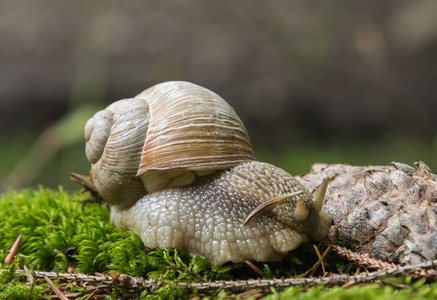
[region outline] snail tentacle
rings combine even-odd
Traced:
[[[301,191],[285,194],[271,199],[265,202],[260,205],[249,214],[243,223],[243,227],[244,226],[252,219],[263,211],[267,209],[271,209],[276,206],[283,203],[288,199],[299,195],[303,193],[302,189]],[[306,213],[301,211],[302,207],[299,208],[299,204],[297,209],[299,209],[298,215],[308,214]],[[303,206],[303,210],[306,210],[305,206]]]
[[[318,189],[314,198],[314,208],[319,212],[322,210],[324,198],[326,193],[327,187],[329,180],[329,178],[324,178],[321,184]]]

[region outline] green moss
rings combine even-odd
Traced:
[[[92,203],[85,205],[78,203],[83,196],[77,193],[70,194],[62,190],[56,191],[40,188],[36,190],[25,190],[21,192],[12,191],[4,195],[0,199],[0,238],[3,242],[0,246],[0,261],[4,260],[11,246],[20,233],[23,237],[19,252],[24,255],[24,264],[37,270],[67,272],[69,260],[73,260],[77,271],[92,275],[96,272],[113,271],[138,276],[190,281],[195,280],[214,280],[221,279],[225,280],[257,276],[246,264],[228,264],[224,266],[212,268],[202,256],[191,257],[186,253],[170,249],[162,249],[146,250],[139,236],[125,229],[115,228],[109,220],[109,210],[101,205]],[[269,277],[280,276],[291,276],[292,264],[306,268],[318,259],[309,245],[295,251],[297,255],[290,253],[283,262],[267,264],[257,263],[258,267],[265,270]],[[310,264],[305,265],[296,257],[304,258]],[[67,258],[68,252],[73,253],[72,257]]]
[[[98,204],[82,205],[79,201],[84,197],[78,193],[66,193],[62,188],[57,191],[41,188],[33,190],[29,189],[19,192],[11,191],[0,197],[0,262],[4,260],[10,248],[21,232],[23,238],[20,247],[20,262],[28,267],[36,270],[66,272],[70,264],[75,267],[75,271],[90,274],[97,272],[113,271],[146,278],[155,278],[165,286],[153,292],[144,291],[141,295],[128,294],[128,298],[159,299],[163,298],[170,299],[189,298],[197,295],[197,291],[181,289],[176,282],[190,282],[243,279],[260,277],[245,264],[226,264],[220,267],[211,267],[204,257],[198,256],[192,257],[186,253],[170,249],[147,249],[140,240],[139,236],[127,230],[113,227],[109,219],[109,210]],[[379,285],[370,285],[346,289],[338,288],[325,289],[321,286],[310,289],[304,293],[297,287],[283,289],[278,292],[273,288],[269,299],[285,299],[291,297],[306,299],[329,297],[329,299],[351,299],[359,296],[360,299],[383,299],[395,294],[398,299],[414,298],[425,299],[437,296],[437,284],[426,285],[422,282],[412,285],[408,282],[409,289],[397,290],[390,286],[383,288]],[[255,263],[255,265],[266,273],[265,278],[292,277],[307,270],[318,260],[312,245],[308,244],[300,247],[287,255],[282,262],[266,263]],[[30,299],[40,297],[47,286],[42,279],[33,291],[27,283],[26,276],[15,274],[16,265],[0,267],[0,299]],[[340,260],[334,255],[328,255],[324,262],[326,267],[333,272],[349,272],[352,266]],[[114,287],[112,295],[107,295],[108,299],[117,298],[116,294],[131,293]],[[213,298],[228,297],[230,292],[218,291],[212,294]],[[77,287],[70,286],[70,292],[74,292]],[[324,248],[319,245],[319,251],[323,252]]]
[[[80,252],[83,247],[85,253],[87,248],[81,244],[85,241],[93,241],[99,244],[95,249],[99,251],[108,240],[114,228],[108,220],[109,213],[107,209],[96,204],[88,205],[84,207],[76,202],[80,199],[78,194],[70,195],[62,190],[56,191],[41,188],[37,190],[25,190],[21,192],[10,192],[0,198],[0,229],[0,238],[2,242],[0,253],[0,261],[4,258],[17,237],[21,233],[23,238],[20,247],[20,252],[26,256],[24,262],[27,266],[40,270],[52,270],[55,266],[62,268],[57,271],[66,271],[67,264],[62,255],[56,255],[55,250],[63,253],[70,247],[75,248]],[[96,253],[90,263],[84,266],[81,270],[89,273],[95,271],[93,269]],[[77,259],[82,262],[80,254]]]
[[[358,285],[349,288],[335,287],[327,289],[324,289],[323,285],[320,285],[308,290],[307,292],[302,292],[302,288],[298,287],[291,287],[286,289],[280,293],[274,293],[264,299],[268,300],[294,299],[299,300],[311,299],[328,300],[347,300],[351,299],[376,300],[386,300],[395,299],[399,300],[416,299],[437,299],[437,283],[432,284],[430,285],[424,284],[424,280],[422,280],[408,286],[408,288],[398,289],[398,285],[391,285],[389,281],[385,282],[383,286],[380,284],[370,284],[362,286]],[[405,283],[409,280],[401,280]]]
[[[33,286],[25,284],[26,280],[26,275],[22,274],[16,274],[15,272],[17,268],[17,263],[15,263],[10,266],[4,265],[6,266],[0,265],[0,299],[15,299],[19,300],[26,299],[40,299],[45,298],[42,294],[44,289],[48,288],[47,284],[43,283]]]

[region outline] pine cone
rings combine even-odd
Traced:
[[[402,163],[393,162],[390,166],[353,166],[337,164],[330,165],[321,163],[313,165],[310,173],[297,177],[310,191],[315,190],[325,177],[331,178],[325,198],[324,210],[332,216],[334,224],[339,226],[340,240],[344,239],[347,247],[356,252],[363,253],[369,253],[371,257],[392,263],[405,264],[415,264],[429,260],[437,259],[437,176],[423,162],[415,163],[415,168]]]

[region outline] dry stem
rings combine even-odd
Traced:
[[[377,279],[385,277],[396,276],[404,277],[414,274],[422,274],[424,270],[437,269],[437,260],[434,260],[413,266],[399,266],[386,270],[378,271],[369,273],[365,272],[357,275],[344,275],[332,274],[328,277],[308,278],[290,278],[256,279],[229,281],[201,282],[188,283],[180,282],[178,286],[185,289],[189,289],[194,288],[200,291],[209,291],[223,289],[227,289],[240,290],[252,288],[278,287],[301,286],[313,286],[319,284],[324,284],[328,286],[343,285],[349,282],[353,282],[357,284],[372,282]],[[141,290],[145,289],[154,290],[164,286],[155,279],[145,280],[145,279],[124,274],[120,274],[112,276],[93,276],[82,274],[72,274],[35,271],[36,277],[46,277],[55,280],[61,280],[85,282],[108,286],[109,287],[120,287],[132,290]],[[16,272],[23,273],[22,269]]]

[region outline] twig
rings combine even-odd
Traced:
[[[380,270],[389,270],[394,268],[398,268],[401,266],[396,264],[386,262],[370,257],[369,253],[361,254],[352,251],[340,246],[332,245],[332,249],[340,256],[350,261],[354,261],[358,263],[358,265],[362,267]],[[426,278],[433,277],[437,277],[437,270],[418,270],[410,274],[414,277]]]
[[[33,294],[34,288],[36,284],[36,277],[33,271],[29,270],[26,266],[22,266],[24,267],[24,270],[27,276],[31,286],[30,285],[30,290],[27,296],[27,299],[31,299]]]
[[[71,174],[70,172],[70,179],[75,183],[81,186],[84,190],[84,191],[88,191],[92,193],[94,196],[94,194],[98,194],[98,192],[91,178],[87,176],[82,175],[77,173],[72,172]]]
[[[92,293],[84,300],[88,300],[92,299],[92,298],[96,293],[96,292],[99,290],[97,289],[93,290]]]
[[[356,284],[356,282],[353,278],[353,280],[351,280],[345,283],[340,287],[344,288],[347,288],[352,286]]]
[[[368,253],[362,254],[357,253],[343,247],[336,245],[331,245],[333,251],[334,251],[340,256],[348,260],[357,262],[360,266],[373,269],[383,270],[387,270],[395,268],[400,267],[399,265],[382,261],[371,257]]]
[[[84,300],[87,300],[92,299],[93,295],[94,295],[100,290],[104,289],[108,289],[108,286],[106,285],[101,285],[93,287],[92,287],[78,295],[83,296],[88,293],[92,293]]]
[[[48,283],[51,288],[61,300],[68,300],[68,299],[59,289],[52,281],[51,279],[46,276],[44,276],[45,281]]]
[[[246,259],[246,264],[251,268],[257,273],[261,276],[263,276],[263,277],[267,275],[260,269],[255,265],[249,261],[247,260]]]
[[[397,267],[387,270],[372,272],[368,273],[366,272],[356,275],[332,275],[328,277],[308,278],[287,278],[265,279],[257,279],[230,281],[222,281],[191,283],[187,283],[179,282],[178,286],[185,289],[196,289],[200,291],[227,289],[242,290],[252,288],[278,287],[299,286],[313,286],[319,284],[324,284],[328,286],[341,285],[352,281],[356,284],[372,282],[379,278],[394,276],[408,276],[429,269],[437,269],[437,260],[433,260],[418,265],[410,266]],[[36,277],[45,277],[54,279],[78,281],[93,283],[98,283],[102,285],[114,286],[136,290],[141,290],[146,289],[151,290],[155,290],[163,286],[155,279],[147,280],[143,278],[135,277],[124,274],[109,276],[93,276],[82,274],[63,274],[52,272],[41,272],[35,271]],[[18,273],[22,273],[22,270],[17,270]]]
[[[70,179],[75,183],[81,186],[82,188],[81,194],[82,193],[90,192],[91,198],[88,198],[81,201],[83,203],[98,203],[100,204],[108,207],[107,203],[106,203],[97,190],[91,177],[72,172],[71,174],[70,172]]]
[[[319,260],[315,263],[313,267],[304,273],[304,277],[308,276],[306,275],[313,276],[320,265],[321,263],[323,266],[323,273],[325,277],[325,269],[323,263],[324,258],[325,258],[331,249],[331,245],[330,247],[329,245],[323,254],[321,256],[316,246],[314,244],[314,247],[319,258]]]

